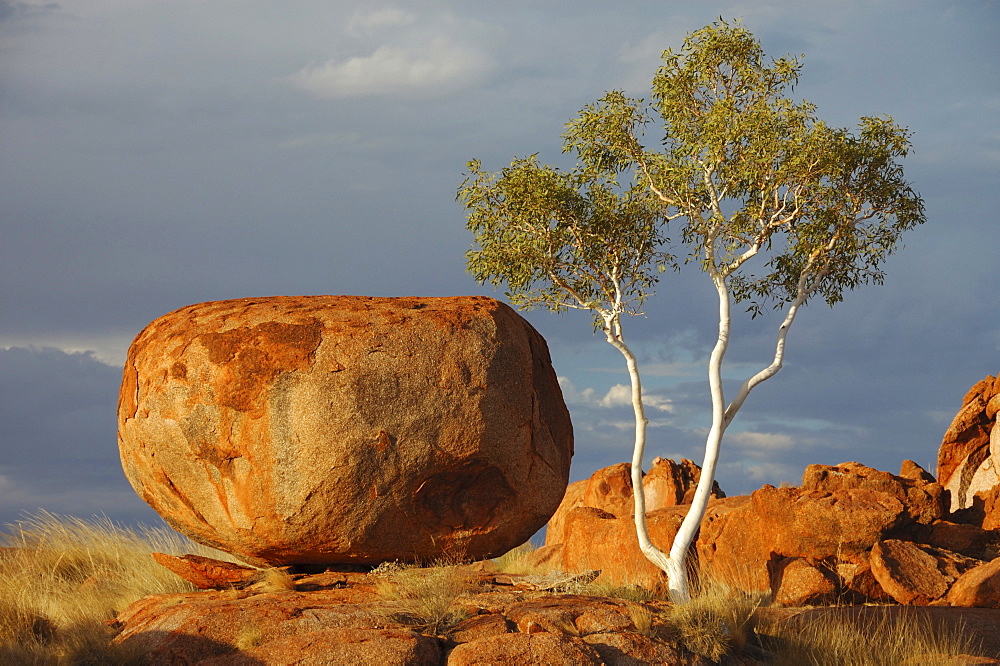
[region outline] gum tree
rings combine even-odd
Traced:
[[[864,117],[856,130],[832,128],[815,117],[816,106],[786,97],[798,80],[801,63],[791,56],[767,62],[757,40],[745,28],[720,21],[690,34],[679,52],[664,51],[663,63],[653,79],[650,105],[614,90],[586,108],[569,124],[565,139],[588,169],[633,174],[664,207],[663,219],[676,220],[686,251],[685,262],[701,267],[716,289],[719,309],[718,335],[707,366],[713,413],[700,480],[692,504],[667,555],[652,546],[642,548],[647,557],[667,573],[673,599],[688,599],[685,558],[706,510],[724,433],[752,390],[782,369],[787,335],[800,308],[816,295],[832,306],[843,299],[844,292],[866,283],[882,283],[882,263],[896,249],[901,233],[925,221],[923,202],[905,179],[900,161],[910,149],[910,133],[887,117]],[[768,365],[746,379],[727,405],[722,384],[722,367],[730,338],[731,307],[742,302],[755,317],[767,302],[785,313],[776,331],[773,357]],[[654,118],[663,130],[654,150],[644,145],[642,128]]]
[[[467,253],[469,271],[480,282],[506,286],[509,300],[523,310],[541,306],[559,313],[571,308],[593,313],[595,328],[603,333],[607,342],[623,355],[629,373],[635,425],[632,472],[633,485],[640,489],[647,423],[642,402],[641,380],[636,357],[624,339],[622,315],[637,315],[659,275],[673,260],[663,249],[662,227],[668,215],[658,197],[643,183],[620,183],[616,170],[583,163],[568,172],[538,163],[536,156],[516,160],[500,172],[485,172],[478,161],[469,162],[467,176],[457,196],[467,209],[468,227],[475,235],[475,247]],[[636,527],[643,550],[654,549],[646,530],[644,495],[635,492]]]

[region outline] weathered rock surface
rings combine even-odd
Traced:
[[[394,628],[362,628],[346,627],[322,630],[275,639],[260,647],[242,651],[238,655],[227,654],[199,662],[199,666],[255,666],[267,664],[276,664],[300,666],[327,666],[331,664],[350,664],[360,666],[435,666],[442,662],[442,648],[437,640],[410,630]]]
[[[190,583],[199,589],[221,589],[229,587],[238,588],[247,586],[258,580],[260,570],[201,556],[188,554],[179,557],[156,552],[151,554],[155,561]]]
[[[580,506],[593,507],[617,516],[631,514],[633,507],[633,499],[631,475],[631,466],[627,463],[619,463],[596,471],[587,481],[584,487]]]
[[[391,612],[391,603],[381,600],[377,590],[378,574],[332,573],[296,577],[296,589],[282,592],[214,591],[146,597],[118,615],[116,642],[138,650],[152,666],[181,663],[216,664],[407,664],[628,664],[651,663],[688,664],[705,663],[668,639],[654,640],[641,633],[636,620],[644,614],[649,619],[669,605],[665,602],[638,603],[602,597],[545,594],[530,582],[531,577],[484,572],[476,574],[470,569],[469,593],[455,602],[469,617],[438,635],[422,633]]]
[[[569,571],[601,570],[600,582],[612,584],[638,584],[653,590],[666,580],[665,575],[639,551],[633,516],[629,515],[620,517],[592,507],[576,507],[565,516],[566,541],[561,544],[551,544],[545,548],[554,549],[550,564],[556,568]],[[647,527],[653,543],[669,547],[683,519],[685,507],[670,507],[646,513]]]
[[[913,461],[907,460],[902,465],[901,475],[897,476],[854,462],[849,462],[834,466],[810,465],[805,468],[801,489],[829,492],[858,488],[880,492],[895,498],[902,502],[912,522],[927,524],[942,518],[948,510],[944,489],[929,474]]]
[[[837,602],[839,582],[835,573],[823,566],[812,562],[804,558],[785,558],[775,564],[771,572],[774,602],[787,606],[825,605]]]
[[[650,470],[643,478],[643,484],[647,511],[653,511],[663,508],[691,503],[701,475],[701,468],[691,460],[683,459],[679,462],[658,457],[652,461]],[[711,498],[726,498],[717,481],[713,481]]]
[[[945,433],[939,450],[937,474],[939,482],[951,493],[951,511],[972,507],[975,494],[988,491],[1000,485],[1000,429],[996,417],[1000,404],[1000,375],[987,377],[973,386],[964,397],[961,408]]]
[[[591,507],[618,517],[634,515],[634,501],[632,489],[631,468],[630,463],[618,463],[595,471],[589,478],[570,484],[556,512],[548,523],[546,544],[563,543],[565,516],[576,507]],[[643,474],[643,487],[647,513],[678,505],[690,503],[700,478],[701,470],[694,462],[683,458],[680,462],[658,457],[652,461],[650,471]],[[726,497],[717,482],[713,482],[712,498]]]
[[[497,300],[481,297],[429,298],[376,298],[341,296],[251,298],[193,305],[158,318],[139,334],[128,353],[119,405],[119,443],[124,472],[140,496],[177,529],[193,539],[261,564],[377,563],[386,560],[433,559],[444,552],[467,557],[495,556],[525,541],[552,516],[565,490],[573,447],[571,426],[544,340],[523,318]]]
[[[762,487],[750,495],[710,500],[695,545],[696,556],[691,561],[701,574],[747,591],[771,593],[776,602],[787,605],[882,602],[892,599],[909,604],[943,603],[950,588],[965,571],[997,555],[1000,533],[946,520],[946,494],[932,476],[912,461],[904,461],[899,476],[851,462],[834,466],[812,465],[806,469],[801,488]],[[579,481],[572,502],[564,502],[557,513],[561,520],[559,531],[550,531],[546,546],[533,555],[537,562],[568,571],[601,569],[601,581],[619,584],[637,584],[652,589],[663,588],[666,576],[640,553],[633,518],[623,510],[632,503],[627,494],[628,465],[622,464],[600,470],[590,478],[603,492],[591,493],[591,502],[618,509],[622,516],[584,503],[586,484]],[[647,512],[647,524],[652,541],[664,551],[668,550],[689,506],[676,505]]]
[[[993,541],[1000,539],[1000,533],[992,533],[975,525],[949,522],[945,520],[940,520],[927,525],[915,526],[905,532],[908,540],[959,553],[967,556],[986,560],[991,558],[993,554],[991,550],[994,546]]]
[[[907,605],[927,605],[943,598],[955,582],[967,571],[979,565],[981,561],[948,551],[914,543],[891,539],[877,543],[872,549],[870,562],[873,574],[883,589],[899,603]]]
[[[545,547],[535,554],[534,562],[570,571],[600,569],[602,582],[616,583],[629,582],[655,587],[665,580],[661,572],[639,552],[634,525],[634,506],[630,463],[619,463],[598,470],[587,479],[570,484],[562,501],[547,527]],[[650,471],[643,476],[648,528],[654,543],[670,545],[687,509],[674,509],[690,501],[700,478],[700,468],[690,460],[683,459],[679,462],[657,457],[653,460]],[[722,498],[726,496],[717,483],[713,482],[712,498]]]
[[[707,515],[697,542],[702,570],[743,589],[765,591],[775,588],[771,579],[772,562],[788,557],[806,558],[812,561],[859,561],[870,548],[904,521],[907,514],[904,505],[896,498],[877,491],[860,488],[841,489],[830,492],[805,490],[798,488],[776,488],[766,485],[741,502],[722,500],[717,504],[731,504],[726,510]]]
[[[565,522],[567,514],[573,509],[584,505],[583,498],[590,479],[584,479],[568,485],[561,502],[547,524],[546,531],[546,544],[559,544],[565,540]]]
[[[961,575],[948,592],[947,600],[949,605],[963,607],[1000,608],[1000,557],[989,562],[981,564],[967,571]]]

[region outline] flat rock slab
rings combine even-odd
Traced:
[[[232,587],[236,588],[245,587],[255,582],[260,574],[260,570],[211,558],[195,555],[174,556],[156,552],[151,554],[155,561],[185,580],[191,583],[199,589],[219,589]]]

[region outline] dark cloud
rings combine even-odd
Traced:
[[[13,20],[19,18],[41,14],[47,12],[56,11],[60,9],[59,3],[44,3],[40,4],[23,2],[19,2],[8,0],[0,0],[0,22]]]

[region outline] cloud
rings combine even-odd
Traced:
[[[361,30],[368,30],[394,26],[401,26],[413,23],[416,19],[416,15],[408,11],[393,7],[389,7],[366,12],[357,11],[349,20],[347,28],[353,32]]]
[[[793,465],[781,463],[761,462],[742,466],[743,473],[749,478],[753,480],[774,483],[776,479],[780,479],[780,483],[798,483],[802,473],[802,469]]]
[[[768,453],[787,450],[801,443],[794,439],[790,435],[782,433],[754,432],[736,432],[727,434],[727,441],[733,445],[742,449]]]
[[[9,0],[0,0],[0,22],[26,16],[37,15],[46,12],[55,11],[60,9],[59,3],[47,3],[39,4],[27,2],[13,2]]]
[[[33,352],[57,351],[66,354],[84,354],[103,364],[119,370],[123,367],[129,347],[134,337],[132,331],[113,334],[75,334],[53,335],[0,335],[0,352],[19,348]]]
[[[575,404],[606,408],[631,407],[632,403],[631,387],[623,384],[615,384],[601,397],[597,397],[595,389],[589,387],[581,391],[577,390],[570,379],[566,377],[558,377],[565,401],[569,404]],[[657,395],[643,392],[643,403],[645,407],[670,413],[675,410],[671,400]]]
[[[368,97],[392,97],[416,94],[423,97],[432,97],[456,92],[477,83],[489,72],[491,65],[486,55],[474,49],[438,36],[422,46],[407,48],[384,45],[377,48],[371,55],[351,57],[345,60],[331,60],[324,64],[304,68],[291,77],[292,83],[300,89],[320,98],[329,99]]]

